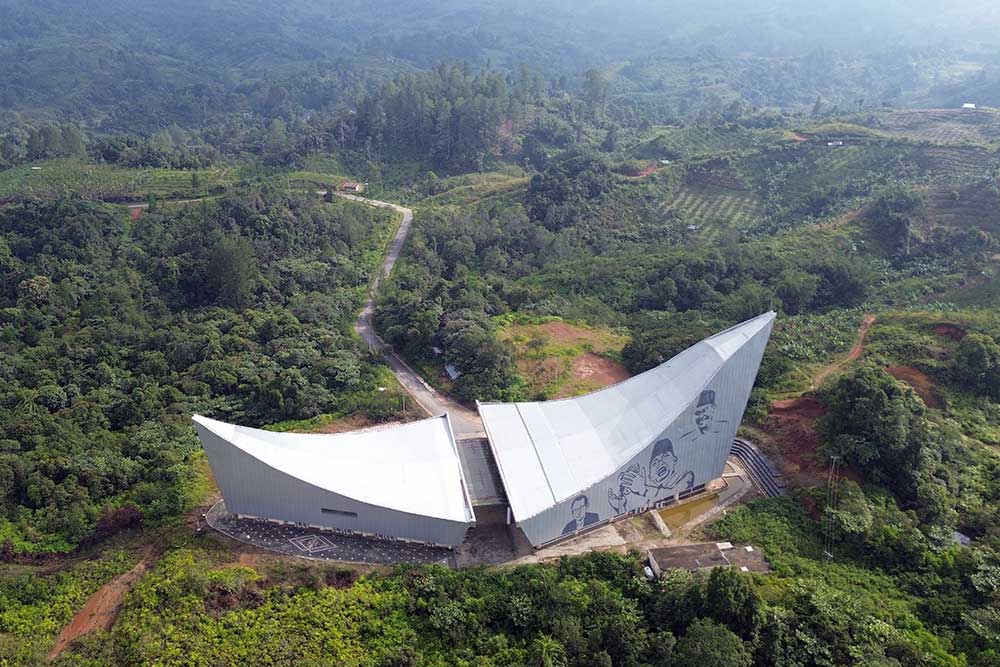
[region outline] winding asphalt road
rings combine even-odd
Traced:
[[[375,306],[374,301],[383,279],[390,275],[401,253],[412,227],[413,213],[411,209],[394,204],[341,193],[343,198],[380,208],[388,208],[402,214],[402,222],[385,255],[381,269],[373,281],[366,301],[355,325],[355,330],[369,347],[379,351],[399,382],[423,410],[433,417],[447,413],[450,417],[456,439],[464,439],[485,437],[485,429],[478,414],[437,392],[387,344],[375,332],[372,321]]]

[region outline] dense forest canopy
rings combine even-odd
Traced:
[[[270,190],[245,190],[218,201],[171,213],[151,212],[129,230],[118,215],[102,206],[72,198],[50,202],[28,201],[0,213],[0,266],[6,276],[0,296],[0,444],[0,536],[22,549],[67,549],[90,535],[101,513],[129,503],[154,520],[173,517],[189,503],[192,455],[198,448],[186,416],[192,412],[215,414],[233,421],[258,424],[313,417],[321,413],[362,410],[383,418],[394,414],[387,397],[374,391],[377,364],[348,333],[373,269],[372,261],[390,229],[386,216],[363,207],[284,195]]]

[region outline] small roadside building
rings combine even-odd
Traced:
[[[656,577],[662,576],[664,572],[674,569],[683,569],[691,571],[709,570],[719,567],[728,568],[732,567],[744,572],[771,573],[771,566],[761,551],[753,546],[735,546],[728,542],[719,542],[672,546],[652,549],[647,552],[647,565]]]
[[[363,192],[364,188],[363,184],[357,182],[349,181],[344,181],[338,185],[338,191],[342,192],[346,192],[359,193]]]

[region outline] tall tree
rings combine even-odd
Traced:
[[[207,286],[209,294],[220,304],[240,309],[247,304],[257,281],[258,271],[256,256],[247,239],[224,237],[216,244],[211,253],[207,274]]]

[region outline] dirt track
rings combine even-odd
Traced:
[[[143,575],[156,559],[152,549],[147,549],[142,559],[133,569],[111,580],[94,593],[74,616],[70,623],[61,631],[47,657],[48,662],[54,660],[74,640],[93,631],[100,629],[108,630],[112,627],[121,605],[123,597]]]
[[[856,342],[847,355],[843,358],[825,367],[814,376],[811,383],[810,389],[814,390],[823,384],[825,380],[843,368],[846,364],[859,358],[863,352],[865,340],[870,329],[877,319],[875,315],[866,315],[863,319],[859,330]]]
[[[826,408],[818,399],[808,396],[801,396],[773,402],[767,431],[781,450],[785,466],[783,473],[811,482],[821,477],[826,467],[817,457],[817,451],[820,445],[820,437],[815,428],[815,421],[826,413]],[[865,315],[858,330],[856,342],[847,355],[819,370],[811,380],[810,390],[815,390],[827,379],[863,354],[866,337],[876,320],[876,315]],[[843,476],[856,480],[861,478],[853,470],[843,470]]]

